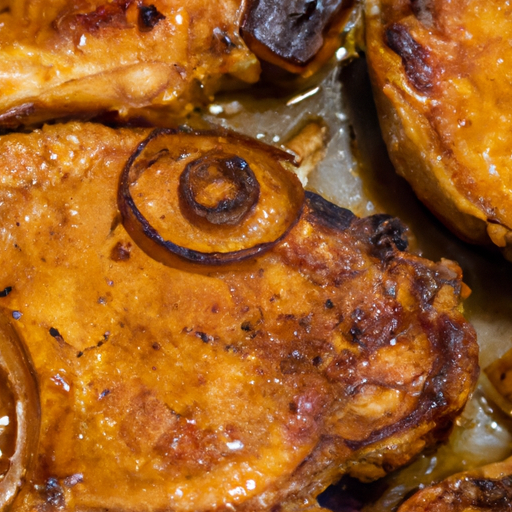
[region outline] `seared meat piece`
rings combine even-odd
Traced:
[[[296,222],[282,239],[266,252],[195,273],[163,265],[141,250],[120,222],[116,199],[119,179],[129,157],[149,132],[145,130],[114,130],[95,124],[52,125],[30,134],[10,134],[0,139],[0,215],[1,219],[0,290],[7,290],[0,302],[29,351],[40,386],[41,428],[35,463],[13,505],[13,511],[90,510],[256,511],[314,509],[318,493],[345,473],[369,481],[409,461],[426,446],[445,438],[472,390],[478,373],[475,334],[460,312],[461,271],[454,262],[433,263],[407,252],[404,228],[397,219],[382,215],[361,219],[309,192]],[[175,187],[174,177],[166,177],[164,163],[189,165],[195,150],[190,143],[187,148],[161,147],[154,158],[146,158],[147,171],[130,161],[139,171],[131,195],[139,202],[162,180],[147,205],[149,209]],[[173,227],[173,205],[157,218]],[[218,152],[226,146],[229,136],[220,132],[216,143]],[[271,193],[265,211],[272,217],[275,200]],[[228,246],[230,228],[219,226]],[[268,201],[263,182],[259,201]],[[249,163],[258,176],[258,162]]]
[[[198,103],[207,102],[224,76],[229,75],[251,83],[259,78],[260,64],[240,38],[238,31],[240,0],[207,1],[201,0],[173,1],[169,0],[140,1],[128,0],[82,0],[75,2],[64,0],[15,0],[0,17],[1,66],[0,81],[0,125],[12,127],[58,117],[98,114],[107,111],[117,111],[121,117],[139,115],[146,106],[156,111],[165,109],[164,115],[171,113],[187,114]]]
[[[510,148],[512,144],[512,87],[508,71],[512,51],[509,41],[512,35],[509,13],[501,0],[371,0],[366,3],[367,37],[367,55],[383,132],[391,158],[398,172],[408,180],[421,200],[456,233],[466,240],[482,244],[494,244],[503,249],[506,257],[510,258],[512,211]]]
[[[33,125],[49,119],[72,117],[88,118],[108,112],[123,119],[143,116],[154,122],[168,124],[170,115],[187,115],[198,105],[211,102],[213,93],[224,86],[233,86],[233,77],[239,81],[253,83],[259,78],[260,64],[255,56],[246,46],[239,33],[243,8],[252,6],[253,2],[237,0],[80,0],[72,2],[65,0],[15,0],[6,3],[7,9],[0,14],[0,127],[16,128],[22,125]],[[329,12],[313,6],[313,12],[319,12],[320,31],[311,50],[311,29],[306,18],[295,23],[285,31],[287,37],[292,35],[296,49],[309,47],[308,58],[323,62],[335,51],[351,4],[338,0]],[[280,1],[265,5],[281,18],[288,15]],[[252,20],[251,26],[255,31],[266,20]],[[308,66],[305,61],[298,69],[303,71]],[[264,37],[259,46],[267,44]]]
[[[503,462],[488,465],[479,469],[455,475],[435,485],[425,488],[417,493],[400,507],[398,512],[501,512],[511,511],[512,506],[512,457]]]

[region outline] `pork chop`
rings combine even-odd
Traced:
[[[272,0],[266,3],[236,0],[136,0],[80,0],[72,2],[65,0],[8,0],[0,3],[0,127],[16,128],[58,118],[87,118],[100,115],[124,119],[142,116],[154,123],[168,124],[169,116],[187,116],[198,106],[209,103],[218,89],[256,82],[260,74],[260,62],[247,47],[240,34],[242,20],[247,26],[245,32],[258,42],[258,53],[264,53],[267,43],[272,47],[269,53],[285,65],[288,59],[293,58],[294,70],[300,72],[307,69],[311,60],[317,67],[331,56],[340,43],[340,35],[352,7],[352,0],[332,0],[326,10],[321,4],[301,0],[289,5]],[[291,39],[295,48],[293,54],[281,56],[281,49]],[[260,33],[270,14],[273,20],[271,32]]]
[[[510,163],[512,97],[508,69],[511,35],[510,14],[501,0],[370,0],[366,3],[367,55],[384,138],[396,170],[409,181],[420,199],[451,229],[465,240],[500,247],[507,258],[512,259],[512,194],[511,183],[512,169]]]
[[[38,447],[13,506],[14,511],[92,510],[145,511],[284,511],[317,509],[316,496],[344,473],[371,481],[410,461],[424,447],[445,439],[474,386],[478,373],[476,334],[461,313],[461,294],[466,295],[458,264],[445,260],[436,264],[408,252],[404,225],[385,214],[362,219],[308,192],[294,220],[274,242],[244,258],[206,267],[204,271],[161,263],[152,257],[152,247],[141,249],[125,228],[118,211],[118,187],[148,140],[148,129],[111,129],[98,124],[50,125],[29,134],[11,134],[0,138],[0,291],[0,305],[29,354],[39,386],[41,421]],[[133,199],[148,207],[164,203],[157,217],[162,225],[178,226],[167,200],[178,187],[178,177],[167,177],[159,157],[189,167],[198,155],[190,141],[205,135],[185,133],[188,146],[173,144],[175,132],[166,132],[161,148],[132,179],[142,183],[131,187]],[[270,175],[262,177],[259,201],[266,205],[262,213],[272,227],[279,200]],[[243,155],[265,150],[276,163],[275,151],[251,140],[235,138]],[[233,136],[225,132],[207,135],[217,151],[224,151]],[[213,230],[230,245],[230,227],[220,226]],[[266,161],[254,159],[247,163],[257,176]],[[295,188],[296,179],[290,172],[287,179]]]

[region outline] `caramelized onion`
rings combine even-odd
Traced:
[[[245,160],[239,157],[214,154],[210,153],[194,161],[189,163],[180,177],[180,184],[179,191],[190,213],[205,219],[212,224],[225,225],[235,225],[252,209],[259,197],[259,185],[251,169]],[[204,194],[211,188],[221,189],[216,193],[210,190],[208,194]],[[201,201],[200,196],[204,197],[206,204]]]
[[[343,30],[354,5],[354,0],[325,0],[321,2],[305,0],[299,0],[292,2],[276,2],[272,0],[249,0],[246,5],[241,28],[242,36],[249,48],[261,59],[283,68],[290,72],[311,74],[329,59],[341,43],[340,34]]]
[[[32,372],[30,361],[19,338],[10,323],[6,314],[0,311],[0,370],[6,377],[9,393],[13,395],[14,406],[9,417],[9,421],[14,423],[14,445],[9,456],[8,468],[0,480],[0,510],[4,510],[13,500],[23,484],[27,470],[35,453],[39,433],[40,417],[39,400],[35,378]]]
[[[255,256],[269,249],[283,237],[299,218],[304,200],[304,191],[297,177],[281,165],[283,161],[293,162],[293,157],[287,153],[249,138],[225,130],[194,132],[166,129],[157,129],[141,143],[128,161],[121,175],[118,192],[118,204],[125,228],[136,243],[151,257],[168,265],[188,270],[199,271],[215,266],[242,261]]]

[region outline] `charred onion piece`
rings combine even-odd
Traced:
[[[294,161],[289,154],[246,137],[226,131],[191,132],[158,128],[141,143],[128,161],[121,176],[118,192],[118,204],[125,228],[138,245],[151,257],[168,265],[198,271],[202,268],[245,260],[269,249],[284,236],[299,218],[304,200],[304,191],[297,177],[281,165],[280,161]]]
[[[184,199],[191,212],[213,224],[224,225],[235,225],[248,214],[259,198],[259,185],[251,169],[245,160],[236,156],[232,156],[212,154],[208,154],[188,164],[180,178],[180,198]],[[201,202],[200,196],[205,196],[204,191],[210,188],[219,188],[218,194],[205,204]],[[228,190],[223,190],[227,187],[221,185],[227,185]]]
[[[15,406],[9,421],[15,423],[15,445],[9,461],[9,466],[7,471],[0,480],[0,510],[5,510],[13,500],[23,484],[24,478],[36,448],[39,432],[40,418],[39,399],[35,379],[31,371],[31,366],[24,348],[9,320],[5,313],[0,312],[0,370],[7,378],[9,392],[13,395]]]
[[[354,2],[353,0],[298,0],[277,3],[273,0],[250,0],[242,23],[242,35],[249,48],[261,59],[277,65],[293,73],[302,73],[312,61],[319,61],[318,66],[329,58],[340,45],[339,35],[342,31]]]

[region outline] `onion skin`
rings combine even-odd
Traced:
[[[0,310],[0,368],[5,371],[12,387],[16,405],[16,416],[17,424],[15,452],[10,460],[10,467],[4,478],[0,482],[0,511],[7,510],[23,485],[27,472],[30,468],[33,457],[37,447],[40,423],[40,407],[38,390],[31,363],[25,349],[10,322],[6,313]]]
[[[137,148],[128,161],[121,175],[118,190],[118,205],[124,226],[134,241],[152,258],[172,267],[195,272],[211,271],[222,265],[237,263],[258,256],[271,248],[283,238],[300,217],[304,201],[304,191],[297,177],[279,163],[284,160],[293,162],[293,157],[287,153],[249,138],[225,130],[193,132],[169,129],[155,129]],[[175,173],[181,173],[179,179],[175,177],[167,192],[173,187],[177,189],[178,205],[171,206],[171,215],[164,222],[174,230],[169,237],[164,237],[142,211],[130,189],[151,166],[160,165],[165,158],[174,165],[183,157],[184,161],[179,170],[171,169]],[[215,208],[206,208],[196,202],[190,188],[192,168],[200,168],[204,170],[209,166],[225,168],[219,172],[238,188],[234,199],[219,202]],[[161,143],[158,139],[169,140],[171,144],[175,140],[184,146],[183,150],[178,147],[163,147],[146,157],[147,148]],[[180,237],[187,242],[185,230],[193,230],[195,234],[190,236],[191,246],[176,241],[175,237]],[[258,234],[259,225],[264,219],[271,233],[263,229]],[[264,208],[271,210],[271,219],[267,221],[268,214]],[[209,247],[217,247],[211,251],[200,249]],[[156,201],[165,202],[164,198],[156,197]],[[262,201],[266,201],[267,207],[260,206]],[[170,152],[179,156],[173,158]],[[235,172],[231,167],[239,167]]]

